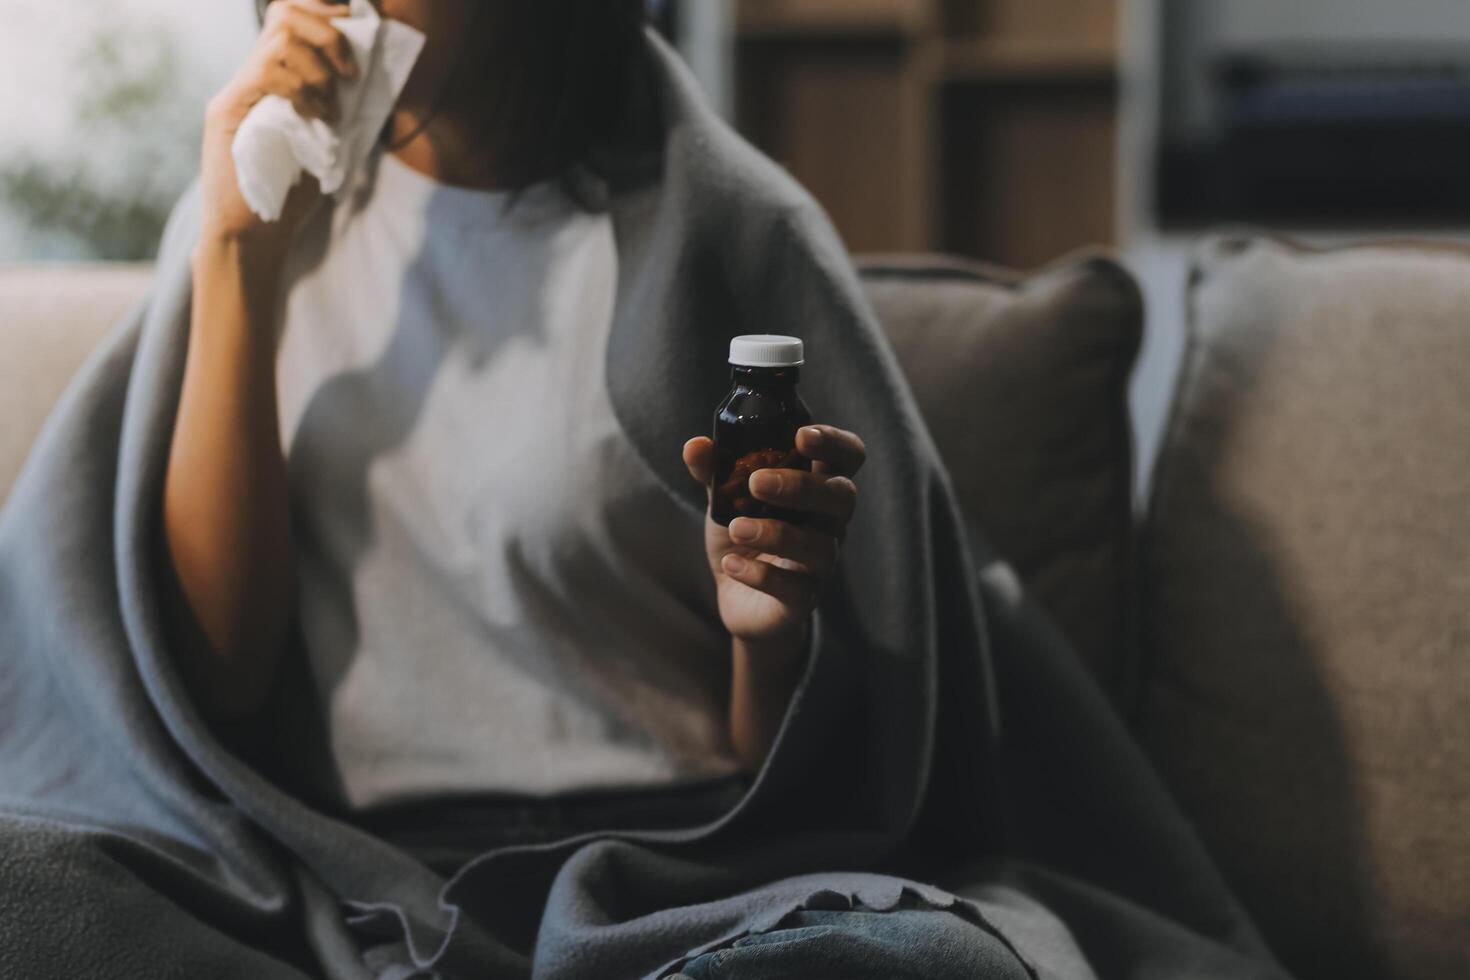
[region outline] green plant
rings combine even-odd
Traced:
[[[77,139],[55,152],[17,151],[0,160],[0,200],[12,216],[35,233],[67,241],[83,258],[143,260],[152,256],[173,203],[196,169],[200,111],[187,94],[185,74],[173,37],[157,25],[116,20],[96,26],[92,38],[74,62],[80,96],[67,108]]]

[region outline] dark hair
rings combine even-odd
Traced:
[[[520,187],[565,170],[586,158],[595,147],[616,141],[631,111],[642,40],[643,0],[478,0],[485,5],[449,82],[445,109],[481,120],[481,146],[495,151],[498,176],[511,187]]]
[[[545,178],[565,173],[598,146],[615,143],[628,124],[637,90],[646,0],[474,0],[479,7],[439,109],[481,120],[477,143],[494,153],[499,179],[514,190]],[[261,18],[269,0],[255,0]]]

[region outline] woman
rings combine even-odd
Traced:
[[[79,377],[42,435],[0,518],[0,946],[13,976],[398,977],[885,977],[1278,976],[1269,957],[1116,719],[998,562],[977,579],[945,474],[837,239],[809,197],[714,118],[670,50],[641,30],[630,0],[383,0],[382,11],[423,29],[429,44],[363,182],[330,208],[301,186],[279,225],[260,225],[241,204],[230,167],[231,134],[265,92],[289,97],[305,115],[333,115],[332,79],[354,72],[319,0],[276,0],[252,59],[209,109],[201,184],[183,198],[164,236],[153,291]],[[764,520],[717,527],[706,518],[710,411],[727,384],[723,362],[730,336],[767,330],[804,335],[814,364],[801,386],[821,425],[799,436],[815,472],[767,471],[751,481],[756,495],[814,515],[803,530]],[[251,766],[240,751],[265,730],[284,748]],[[868,454],[860,516],[851,479]]]
[[[707,589],[690,590],[696,568],[670,551],[698,552],[682,516],[640,469],[607,406],[599,354],[606,344],[617,259],[607,219],[568,193],[567,181],[585,174],[588,154],[617,136],[634,94],[640,3],[572,4],[581,23],[554,24],[555,7],[467,0],[388,0],[383,13],[423,30],[428,40],[363,184],[342,208],[322,208],[311,185],[299,185],[281,222],[265,225],[246,206],[236,186],[229,146],[245,114],[266,93],[288,98],[305,117],[335,118],[335,78],[356,72],[346,40],[330,23],[346,9],[316,0],[276,0],[251,58],[209,108],[204,144],[203,230],[195,252],[191,343],[165,489],[164,526],[189,619],[180,656],[201,702],[223,721],[258,714],[273,686],[297,609],[331,733],[332,777],[355,810],[430,794],[545,792],[662,784],[755,771],[769,748],[799,674],[816,581],[831,566],[854,503],[862,441],[836,427],[812,426],[798,440],[818,471],[775,471],[752,478],[753,493],[823,518],[805,530],[781,521],[740,519],[726,529],[705,518],[702,540],[719,612],[703,609]],[[683,451],[692,478],[708,483],[712,445],[696,436]],[[518,411],[511,424],[476,425]],[[624,543],[659,536],[663,547]],[[728,707],[713,698],[728,685]]]

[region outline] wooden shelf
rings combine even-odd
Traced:
[[[1088,43],[1111,44],[1120,32],[1119,11],[1123,0],[941,0],[941,20],[943,33],[948,36],[1003,41],[1064,41]]]
[[[953,251],[1019,267],[1035,266],[1079,245],[1111,241],[1116,233],[1114,190],[1119,81],[1118,0],[735,0],[738,70],[737,125],[754,143],[787,168],[826,208],[852,251]]]
[[[822,38],[844,37],[904,37],[928,34],[937,28],[938,12],[934,0],[739,0],[735,5],[737,34],[743,39]]]
[[[942,42],[941,76],[947,81],[971,83],[1037,83],[1114,84],[1118,78],[1118,54],[1114,45],[1085,41],[1062,41],[1019,39],[973,39],[948,39]]]

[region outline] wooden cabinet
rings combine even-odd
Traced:
[[[736,98],[738,124],[746,136],[790,170],[828,208],[851,250],[922,250],[936,240],[933,182],[936,171],[932,68],[923,47],[882,38],[743,44],[738,62]]]
[[[1112,241],[1115,234],[1115,171],[1117,72],[1115,0],[737,0],[737,124],[756,144],[784,165],[823,202],[852,251],[946,250],[1021,267],[1036,265],[1078,245]]]
[[[945,0],[940,7],[946,33],[956,36],[970,35],[1005,40],[1030,40],[1098,43],[1111,46],[1118,33],[1118,7],[1115,0]]]

